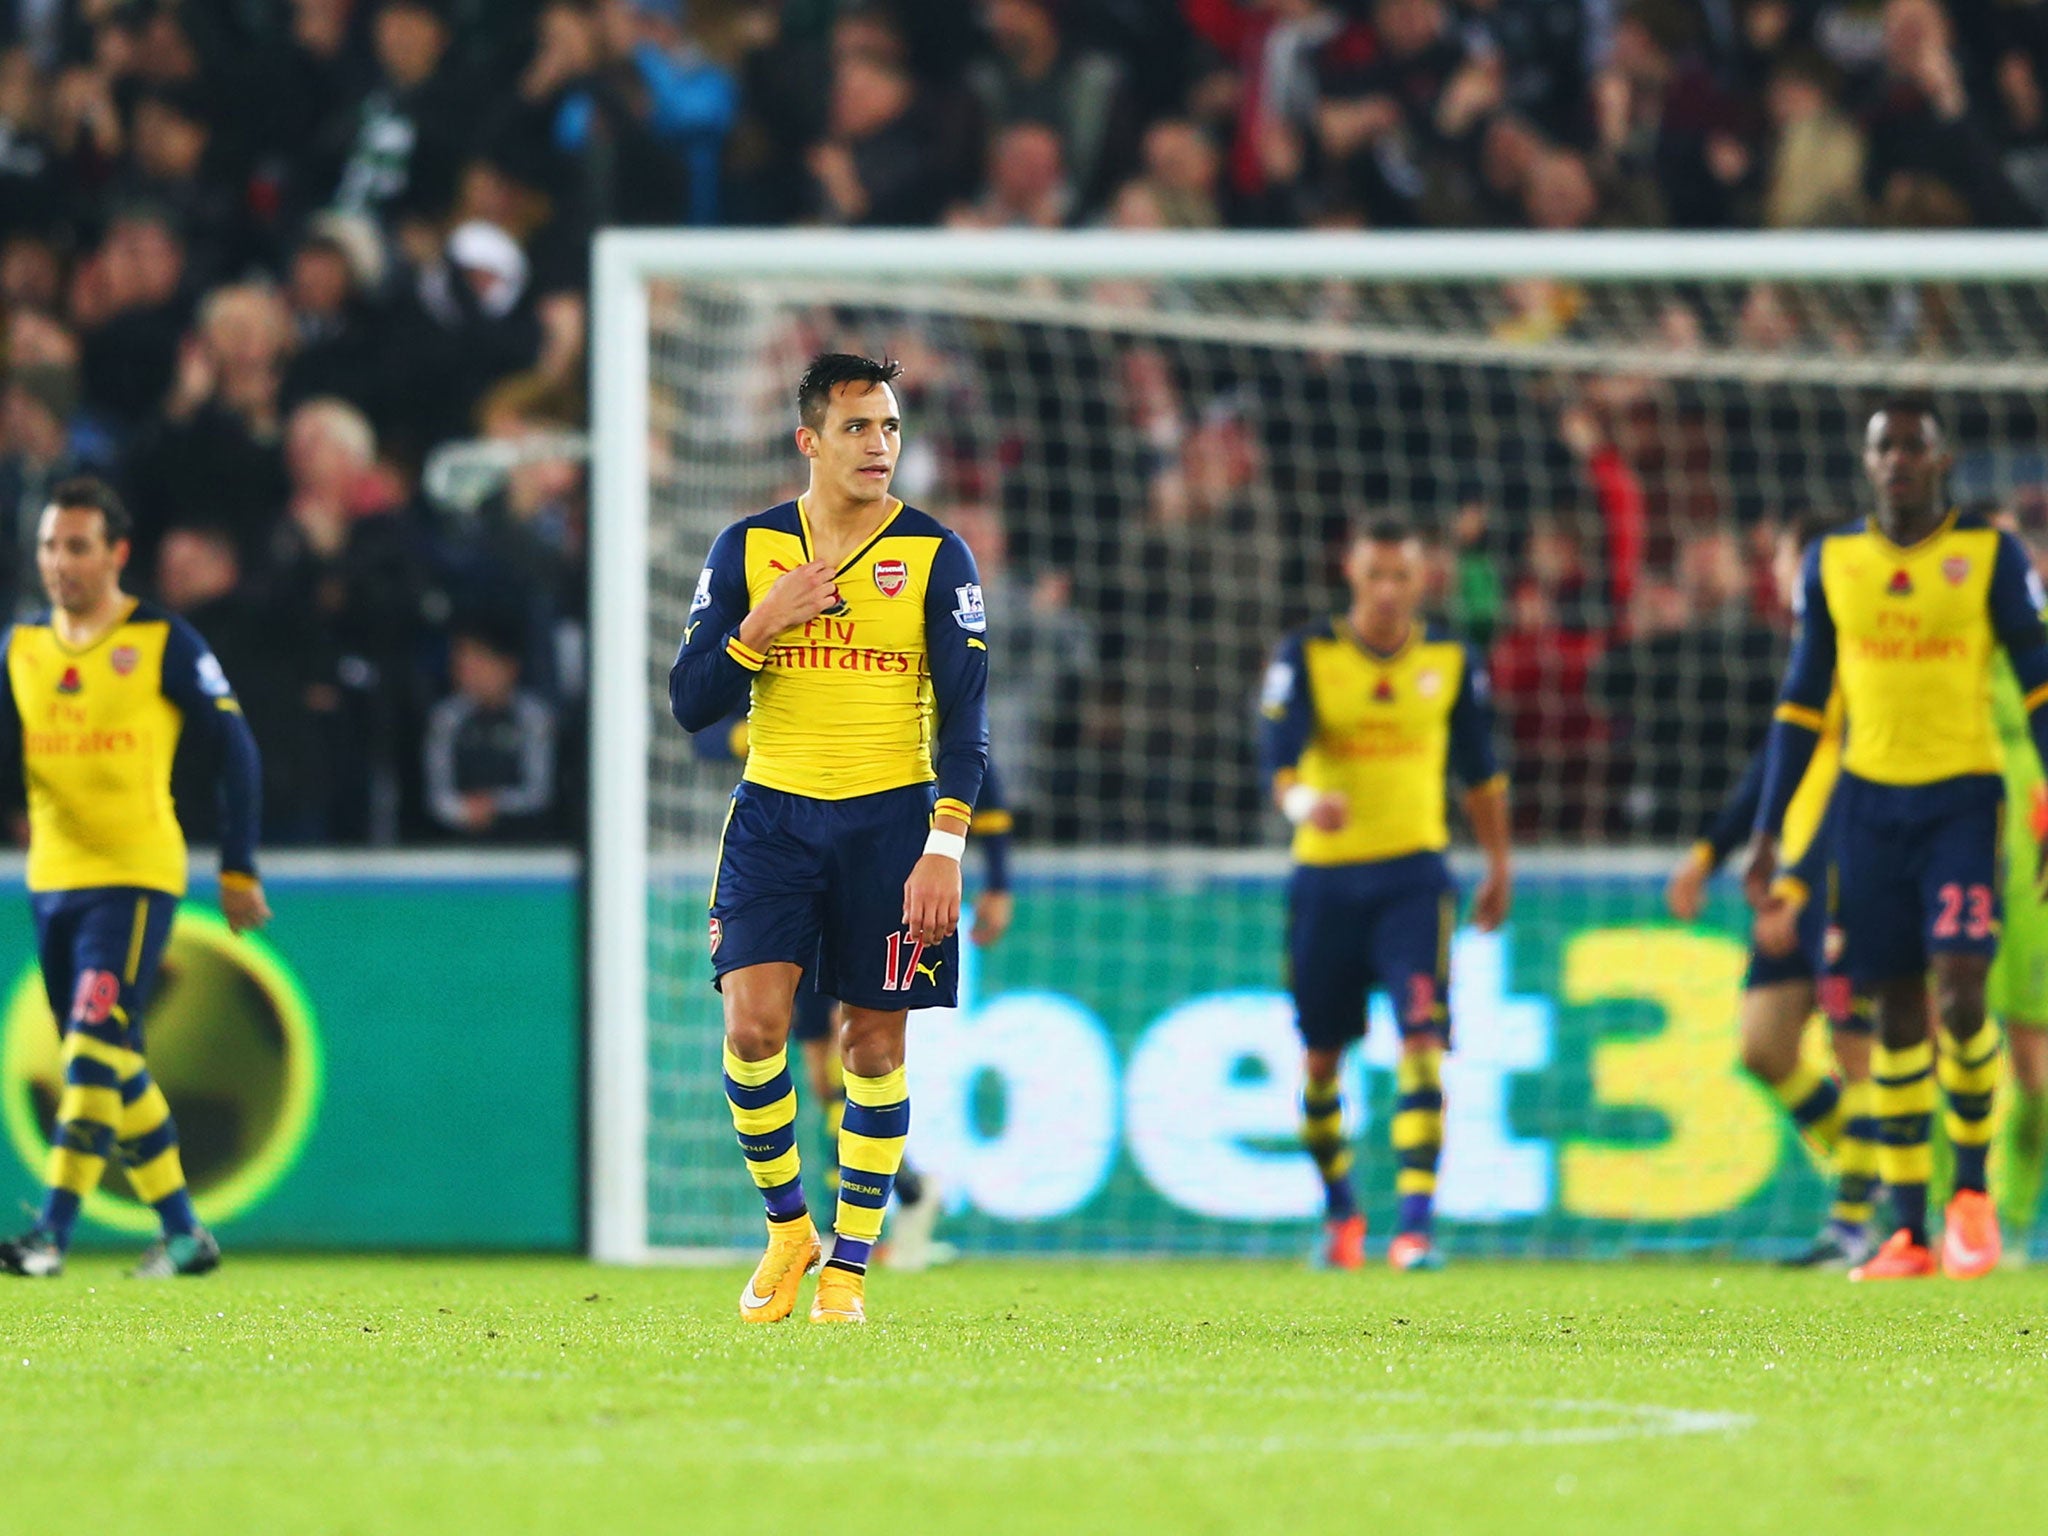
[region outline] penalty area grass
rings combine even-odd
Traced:
[[[2041,1447],[2048,1439],[2048,1274],[1879,1286],[1732,1264],[1461,1265],[1439,1275],[1332,1274],[1267,1263],[974,1263],[920,1275],[876,1274],[867,1329],[740,1325],[741,1270],[605,1270],[572,1260],[230,1257],[220,1274],[196,1282],[135,1283],[107,1257],[80,1258],[62,1281],[0,1284],[0,1504],[7,1530],[95,1528],[260,1536],[635,1531],[772,1533],[836,1527],[883,1533],[1344,1531],[1641,1533],[2040,1531]]]

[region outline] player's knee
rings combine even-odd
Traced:
[[[905,1015],[901,1013],[884,1013],[848,1008],[842,1030],[842,1059],[847,1071],[862,1077],[882,1076],[904,1064]]]
[[[1772,1086],[1784,1080],[1790,1073],[1796,1053],[1784,1050],[1777,1042],[1754,1035],[1744,1035],[1741,1044],[1741,1061],[1745,1070],[1764,1085]]]
[[[1954,1039],[1963,1040],[1974,1036],[1986,1021],[1986,978],[1978,968],[1937,967],[1935,979],[1935,1007],[1943,1029]]]
[[[1310,1049],[1305,1054],[1305,1070],[1307,1079],[1312,1082],[1327,1083],[1335,1080],[1338,1075],[1341,1061],[1341,1051],[1322,1049]]]
[[[743,1061],[764,1061],[785,1047],[788,1030],[787,1017],[778,1019],[772,1010],[758,1005],[728,1004],[726,1021],[726,1038],[734,1053]]]

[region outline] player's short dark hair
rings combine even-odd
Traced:
[[[814,431],[822,426],[834,391],[841,386],[855,383],[870,387],[893,383],[904,371],[900,362],[889,359],[875,360],[854,353],[821,353],[810,362],[798,384],[797,397],[800,421]]]
[[[1381,545],[1396,545],[1414,541],[1421,541],[1423,536],[1415,524],[1397,514],[1377,513],[1358,519],[1353,523],[1352,544],[1366,543]]]
[[[1946,427],[1939,408],[1933,397],[1925,392],[1907,391],[1893,394],[1884,398],[1872,414],[1872,420],[1878,415],[1890,416],[1904,414],[1918,415],[1928,421],[1939,435],[1946,436]]]
[[[61,510],[97,510],[102,516],[106,540],[110,545],[131,538],[133,531],[133,520],[123,501],[111,486],[97,476],[79,475],[63,479],[51,491],[47,504]]]

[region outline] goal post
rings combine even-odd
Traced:
[[[1799,511],[1857,506],[1853,421],[1889,389],[1930,390],[1958,419],[1960,496],[2032,496],[2048,483],[2048,236],[2017,234],[1646,235],[616,231],[596,240],[592,333],[588,1201],[591,1253],[613,1263],[732,1250],[759,1221],[716,1089],[717,1014],[703,946],[702,898],[735,765],[699,762],[666,713],[662,684],[700,562],[716,530],[792,488],[792,380],[812,349],[911,347],[902,489],[946,521],[962,506],[1009,575],[1039,670],[1008,681],[992,750],[1023,787],[1026,839],[1018,934],[970,963],[970,1008],[931,1027],[913,1146],[933,1159],[963,1241],[983,1251],[1286,1252],[1306,1230],[1305,1161],[1289,1152],[1278,918],[1284,855],[1245,749],[1259,656],[1329,597],[1327,550],[1347,514],[1396,505],[1442,536],[1447,602],[1494,582],[1487,627],[1518,672],[1500,724],[1523,806],[1524,898],[1504,941],[1459,938],[1474,1017],[1446,1144],[1447,1217],[1469,1244],[1507,1253],[1786,1242],[1816,1214],[1821,1183],[1732,1058],[1742,948],[1731,895],[1695,928],[1662,919],[1660,877],[1730,771],[1732,726],[1698,695],[1661,747],[1615,677],[1671,604],[1673,633],[1705,624],[1689,586],[1714,529],[1750,542]],[[1385,1169],[1382,1037],[1352,1074],[1366,1165]],[[1627,516],[1647,545],[1623,584],[1602,543]],[[1549,605],[1558,643],[1515,645],[1523,614]],[[1035,1075],[1031,1052],[1068,1052],[1059,1084]],[[1454,522],[1484,525],[1469,572]]]

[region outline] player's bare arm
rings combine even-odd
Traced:
[[[1475,895],[1471,916],[1473,924],[1482,932],[1494,932],[1504,924],[1512,903],[1512,876],[1506,779],[1500,778],[1467,790],[1464,797],[1464,810],[1486,860],[1486,872]]]

